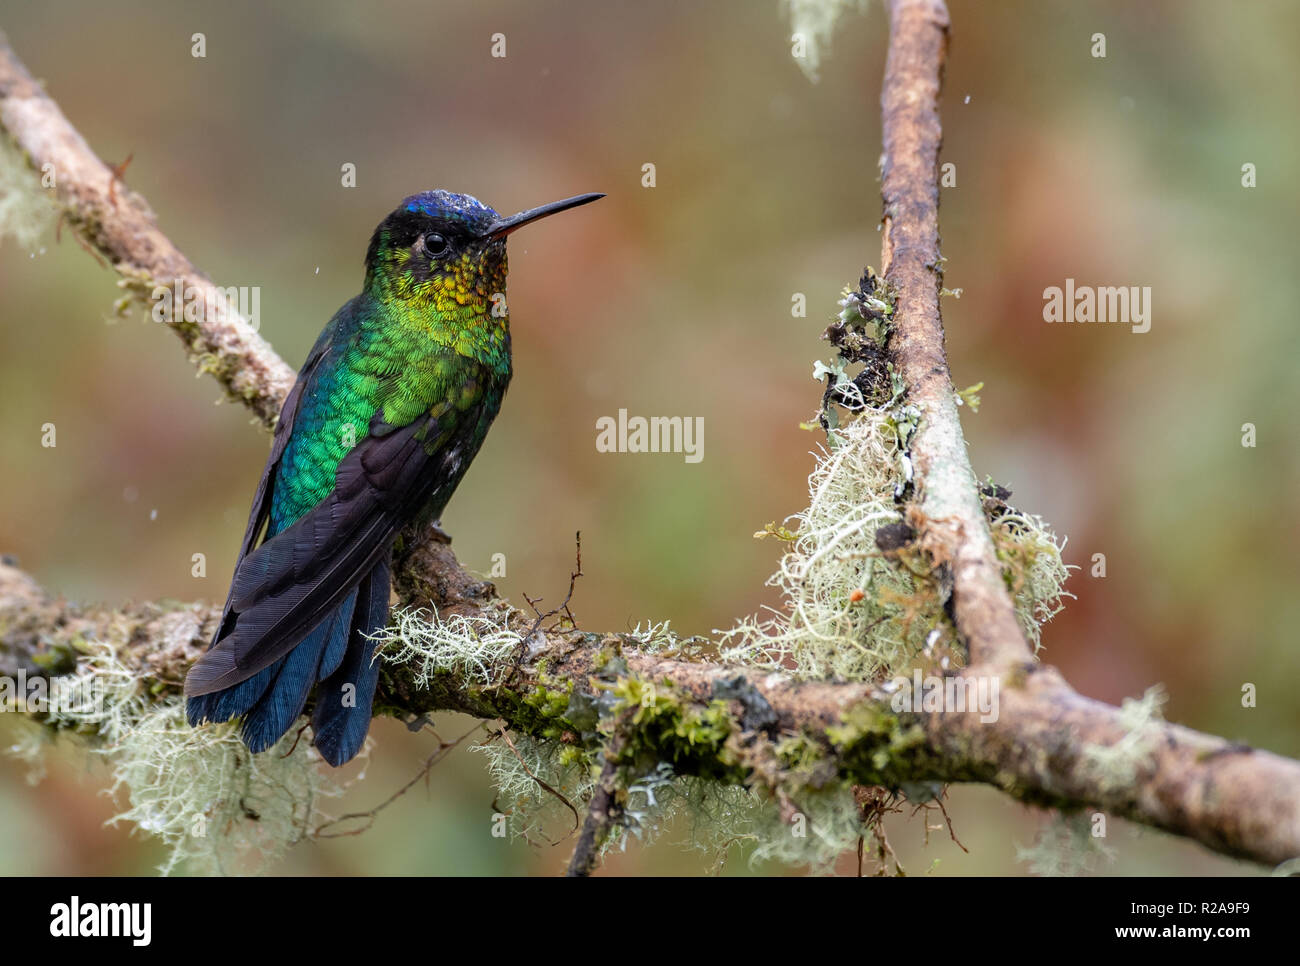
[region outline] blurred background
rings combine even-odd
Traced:
[[[579,529],[585,569],[572,607],[585,627],[616,630],[671,616],[676,631],[706,634],[777,600],[764,585],[779,548],[751,533],[804,507],[816,436],[798,429],[821,395],[810,375],[842,286],[879,261],[879,91],[888,26],[879,4],[845,14],[814,86],[791,59],[789,20],[777,0],[707,3],[477,3],[157,4],[49,1],[5,4],[0,28],[92,146],[150,201],[171,239],[221,285],[261,286],[262,333],[295,368],[335,308],[360,289],[365,248],[374,224],[406,194],[435,186],[470,192],[506,213],[584,191],[608,191],[607,200],[512,239],[510,287],[516,374],[501,417],[443,521],[464,564],[485,573],[505,554],[504,595],[563,599]],[[1300,278],[1293,265],[1299,196],[1295,4],[956,2],[942,119],[957,186],[943,189],[941,216],[947,285],[964,293],[943,303],[955,385],[985,382],[981,411],[964,415],[975,468],[1012,488],[1012,502],[1067,534],[1073,602],[1044,632],[1045,654],[1082,692],[1113,703],[1163,682],[1169,719],[1288,755],[1300,754],[1298,549]],[[65,234],[30,253],[9,240],[0,247],[1,546],[52,591],[80,600],[222,599],[269,438],[188,363],[174,336],[141,317],[113,318],[116,279]],[[276,872],[550,874],[562,869],[572,843],[538,848],[489,836],[493,792],[480,757],[459,749],[361,836],[297,845]],[[115,812],[100,765],[68,753],[32,788],[23,764],[0,757],[0,874],[150,873],[162,856],[157,842],[102,823]],[[954,788],[948,810],[969,855],[904,815],[890,826],[892,844],[911,874],[1028,873],[1016,850],[1032,843],[1045,817],[983,788]],[[1152,329],[1044,324],[1043,290],[1070,277],[1082,284],[1151,286]],[[623,408],[634,414],[705,416],[704,456],[597,453],[594,422]],[[1113,822],[1117,874],[1259,874],[1200,848]],[[435,742],[381,719],[369,768],[339,810],[371,808],[409,780]],[[657,845],[614,856],[607,873],[702,873],[714,859],[679,847],[671,829]],[[733,849],[723,873],[774,872]],[[471,723],[443,715],[438,731],[453,738]],[[207,554],[208,578],[191,578],[192,553]],[[44,422],[58,425],[58,448],[40,447]],[[808,318],[791,318],[794,292],[807,294]],[[1244,682],[1258,685],[1258,707],[1241,708]],[[206,34],[207,58],[191,57],[193,33]],[[1257,166],[1258,188],[1241,187],[1244,163]],[[507,57],[489,56],[495,32],[506,34]],[[1107,576],[1089,576],[1094,553],[1106,554]],[[356,188],[340,186],[343,164],[356,164]],[[1257,447],[1240,444],[1245,422],[1257,426]],[[657,186],[641,187],[644,163],[656,165]],[[1106,34],[1107,57],[1090,56],[1097,32]]]

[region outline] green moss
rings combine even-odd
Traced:
[[[775,753],[782,766],[792,770],[800,770],[814,766],[825,759],[825,748],[805,735],[798,735],[781,739],[775,746]]]
[[[841,724],[826,728],[825,734],[844,762],[845,766],[859,783],[896,787],[904,780],[916,778],[916,753],[926,745],[924,731],[919,724],[905,722],[897,715],[876,705],[864,702],[850,709],[841,716]]]
[[[619,652],[616,646],[607,646],[598,651],[593,659],[593,667],[599,671],[604,671],[612,660],[619,657]]]
[[[605,687],[614,699],[613,714],[625,717],[622,751],[618,759],[637,773],[645,773],[658,762],[669,762],[677,772],[706,777],[743,781],[748,773],[725,743],[735,727],[728,702],[716,699],[701,708],[669,682],[657,683],[628,675]]]
[[[32,661],[48,676],[66,675],[75,671],[78,658],[81,652],[73,641],[62,641],[51,644],[46,650],[32,655]],[[83,639],[82,646],[86,644]]]
[[[590,755],[580,746],[565,744],[559,750],[557,759],[561,767],[566,768],[582,766],[589,767],[592,760]]]
[[[514,726],[533,736],[548,739],[557,739],[564,731],[576,731],[575,727],[566,717],[570,702],[570,693],[568,689],[558,690],[542,686],[523,694],[507,689],[497,690],[497,697],[503,704],[502,710]]]
[[[782,739],[775,746],[775,755],[781,770],[780,778],[783,786],[793,792],[806,790],[816,792],[844,784],[839,765],[832,757],[826,744],[807,735],[797,735]]]

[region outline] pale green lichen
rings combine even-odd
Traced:
[[[468,682],[486,686],[492,684],[500,669],[524,642],[522,636],[508,626],[510,610],[504,604],[486,608],[478,616],[451,615],[445,618],[423,608],[399,608],[392,613],[390,626],[374,636],[385,661],[394,664],[409,665],[413,668],[417,687],[428,687],[439,673],[455,675]]]
[[[50,708],[43,731],[76,734],[86,740],[91,753],[104,759],[111,773],[111,791],[124,808],[109,823],[126,822],[161,839],[169,851],[160,872],[251,872],[268,867],[324,817],[318,807],[321,800],[342,790],[317,768],[318,756],[293,731],[264,755],[251,755],[241,742],[236,724],[190,727],[185,718],[184,699],[178,696],[160,702],[145,693],[145,686],[106,643],[90,641],[72,674],[61,680],[66,693],[80,696],[78,701]],[[12,750],[31,760],[37,745],[28,740]]]
[[[796,57],[796,61],[810,81],[817,82],[824,52],[829,51],[835,28],[842,14],[853,9],[863,12],[867,8],[866,0],[783,0],[790,22],[793,35],[792,42],[803,55]]]
[[[1160,736],[1158,725],[1162,722],[1161,710],[1167,698],[1162,686],[1154,685],[1146,690],[1142,698],[1125,698],[1118,714],[1126,733],[1116,742],[1110,745],[1085,744],[1081,750],[1082,759],[1099,793],[1106,794],[1134,786],[1139,772],[1150,764]]]
[[[5,725],[16,731],[12,743],[5,750],[8,755],[26,764],[28,769],[25,778],[29,785],[39,785],[47,775],[46,756],[53,739],[51,732],[34,719],[26,715],[4,715]]]
[[[470,750],[485,757],[490,778],[497,789],[496,803],[511,838],[523,837],[530,842],[553,842],[576,827],[578,821],[563,801],[568,801],[580,816],[594,791],[595,783],[587,763],[568,754],[569,748],[558,741],[540,741],[524,735],[512,736],[513,748],[501,738],[473,746]],[[545,782],[559,795],[548,792],[541,782]]]
[[[373,636],[386,664],[411,666],[417,687],[428,688],[439,674],[453,676],[469,684],[487,687],[496,683],[503,672],[518,658],[525,655],[523,634],[511,627],[512,610],[508,604],[497,600],[472,617],[453,614],[443,617],[428,609],[413,607],[394,609],[388,627]],[[644,623],[618,636],[623,644],[645,653],[660,653],[679,648],[686,642],[673,632],[668,621]]]
[[[14,238],[19,244],[30,251],[35,251],[42,236],[53,227],[58,212],[50,199],[51,191],[42,188],[39,174],[35,172],[22,153],[4,132],[0,130],[0,238],[7,236]]]
[[[671,630],[670,621],[666,621],[638,623],[633,629],[620,635],[624,642],[631,644],[644,653],[659,653],[677,648],[684,642]]]
[[[531,843],[552,843],[577,832],[582,817],[594,794],[598,764],[585,756],[573,754],[574,749],[556,741],[543,741],[519,734],[508,744],[500,738],[474,746],[471,750],[484,756],[491,779],[498,792],[495,800],[511,839],[522,837]],[[674,801],[673,789],[689,780],[675,777],[670,764],[661,761],[649,774],[640,777],[626,789],[623,812],[617,830],[605,840],[603,851],[625,849],[630,836],[648,845],[659,834],[671,810],[664,807]]]
[[[1117,853],[1105,843],[1104,837],[1094,834],[1095,827],[1093,813],[1079,812],[1067,814],[1056,812],[1040,829],[1032,845],[1027,847],[1017,847],[1016,862],[1026,863],[1032,874],[1047,877],[1075,877],[1095,871],[1102,865],[1113,863]]]
[[[794,811],[784,816],[774,801],[762,791],[701,778],[675,776],[669,764],[662,762],[648,774],[640,777],[628,787],[620,824],[605,842],[604,851],[623,850],[633,840],[648,846],[672,827],[683,831],[682,845],[713,855],[719,868],[735,846],[749,846],[749,865],[777,862],[825,872],[866,833],[848,785],[835,785],[801,795]],[[518,736],[513,738],[514,749],[500,739],[482,744],[472,750],[486,757],[489,774],[498,791],[497,803],[511,837],[521,837],[532,843],[553,843],[576,833],[577,821],[567,806],[541,782],[562,795],[581,817],[595,792],[594,765],[567,758],[564,744]]]
[[[1059,540],[1043,520],[1038,516],[1007,508],[1006,512],[990,522],[995,546],[1009,591],[1012,595],[1020,625],[1036,652],[1041,648],[1041,627],[1064,609],[1063,598],[1075,596],[1063,589],[1071,568],[1063,562],[1062,555],[1067,539]]]
[[[688,831],[686,844],[715,855],[715,867],[720,869],[734,846],[749,846],[748,863],[751,869],[769,862],[804,868],[815,874],[830,873],[839,857],[854,849],[859,839],[868,835],[848,784],[834,784],[822,790],[804,790],[785,812],[771,797],[759,791],[693,778],[675,784],[671,795],[662,795],[665,807],[682,816]]]
[[[877,529],[902,520],[894,494],[903,477],[907,427],[900,427],[899,414],[888,408],[867,408],[843,428],[830,430],[831,441],[809,478],[810,507],[794,517],[796,536],[768,583],[780,590],[788,606],[784,612],[772,611],[765,620],[749,619],[721,635],[722,660],[758,667],[795,670],[802,677],[871,680],[903,668],[922,649],[932,627],[943,622],[942,602],[933,587],[921,585],[912,572],[887,558],[874,542]]]
[[[113,758],[113,790],[124,795],[129,805],[110,822],[128,822],[162,839],[170,853],[161,870],[165,875],[181,867],[191,871],[222,873],[257,871],[275,861],[326,817],[319,809],[320,800],[341,790],[325,777],[308,742],[293,730],[264,754],[251,755],[240,739],[238,727],[230,724],[192,728],[186,721],[183,699],[164,703],[134,722],[129,732],[103,750]]]
[[[722,659],[751,666],[793,671],[803,677],[875,681],[905,671],[918,659],[939,659],[955,640],[936,579],[930,573],[930,562],[909,547],[885,554],[875,542],[879,528],[905,521],[899,498],[908,492],[913,469],[908,449],[920,418],[913,408],[900,404],[901,391],[896,386],[892,400],[877,408],[860,397],[849,401],[858,411],[845,426],[829,419],[828,442],[809,478],[809,508],[791,518],[797,527],[770,525],[755,536],[777,535],[788,547],[768,584],[780,590],[787,607],[762,619],[746,619],[720,637]],[[1061,610],[1069,568],[1062,560],[1063,545],[1040,518],[999,503],[989,519],[995,545],[1023,632],[1037,650],[1041,642],[1041,626]],[[857,387],[843,370],[819,364],[818,374],[836,379],[836,387]]]

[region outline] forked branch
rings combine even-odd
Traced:
[[[1300,854],[1300,763],[1159,722],[1135,721],[1123,711],[1076,695],[1055,670],[1034,663],[1000,574],[968,459],[946,364],[940,311],[937,160],[941,137],[938,102],[948,35],[948,13],[939,0],[892,0],[889,54],[883,95],[885,220],[883,265],[897,302],[888,352],[923,420],[912,444],[923,548],[950,574],[955,622],[971,661],[963,674],[995,676],[1001,685],[1000,714],[991,722],[961,711],[895,711],[890,695],[870,684],[807,681],[668,651],[646,651],[633,636],[539,627],[533,616],[497,600],[492,586],[461,568],[447,545],[411,531],[397,563],[395,587],[402,604],[435,608],[442,617],[488,618],[526,641],[527,660],[492,686],[447,674],[423,675],[403,664],[386,665],[376,706],[383,713],[407,716],[452,709],[541,735],[572,724],[579,695],[588,706],[635,683],[654,685],[672,700],[656,706],[678,723],[709,721],[697,742],[681,746],[653,715],[624,715],[617,734],[683,773],[765,788],[784,803],[800,794],[780,760],[781,743],[800,738],[823,771],[851,783],[897,788],[909,782],[980,782],[996,786],[1020,801],[1065,809],[1098,809],[1193,839],[1217,851],[1274,865]],[[65,222],[118,272],[127,291],[144,302],[155,285],[214,286],[162,233],[144,201],[98,158],[0,37],[0,125],[37,173],[52,164],[57,186],[49,191]],[[39,673],[75,658],[80,640],[108,640],[156,700],[176,699],[186,670],[210,638],[217,611],[205,604],[83,607],[52,597],[9,562],[0,562],[0,674]],[[191,353],[267,425],[272,424],[293,372],[235,312],[172,323]],[[618,809],[612,792],[591,811],[573,871],[588,873]],[[570,694],[568,709],[540,719],[536,695]],[[1124,747],[1133,749],[1117,770],[1107,756]],[[605,760],[618,761],[622,747],[610,744]]]

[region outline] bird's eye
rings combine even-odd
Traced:
[[[424,236],[424,247],[427,254],[431,256],[439,256],[444,254],[448,251],[449,244],[446,238],[439,234],[431,233]]]

